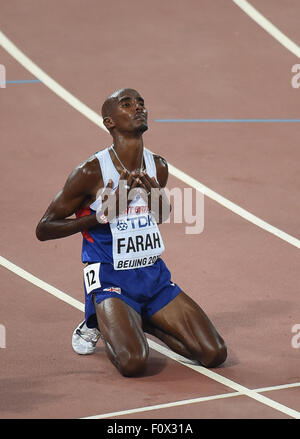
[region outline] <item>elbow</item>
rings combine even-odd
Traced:
[[[36,236],[39,241],[45,241],[47,239],[45,233],[43,229],[43,224],[41,222],[37,225],[36,230]]]

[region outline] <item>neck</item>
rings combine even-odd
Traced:
[[[123,136],[119,134],[113,136],[114,148],[120,159],[125,167],[130,171],[137,170],[135,169],[140,169],[142,163],[143,151],[143,140],[142,135],[128,138]]]

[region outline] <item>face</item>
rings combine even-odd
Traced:
[[[148,115],[144,104],[144,100],[137,91],[130,89],[123,89],[118,91],[115,96],[113,94],[113,103],[110,120],[110,129],[114,128],[116,131],[124,133],[126,132],[131,133],[142,133],[148,129],[147,117]]]

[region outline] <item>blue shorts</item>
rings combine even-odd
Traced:
[[[95,264],[97,280],[92,278],[93,273],[85,273],[87,277],[84,282],[85,296],[85,319],[89,327],[97,327],[96,313],[93,298],[94,297],[97,304],[108,298],[115,297],[122,300],[140,314],[147,317],[151,316],[170,302],[182,291],[180,287],[171,281],[171,274],[167,267],[161,258],[158,258],[156,262],[151,266],[127,270],[114,270],[113,265],[109,263],[105,263]],[[89,282],[94,281],[96,289],[86,283],[89,278]]]

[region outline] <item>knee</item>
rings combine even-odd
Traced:
[[[123,376],[127,377],[131,377],[139,375],[144,372],[147,362],[147,353],[137,353],[125,352],[120,354],[118,360],[118,367],[119,371]]]
[[[224,363],[227,357],[227,349],[226,345],[224,341],[219,341],[216,345],[208,347],[204,352],[202,352],[201,364],[205,367],[210,368],[216,367]]]

